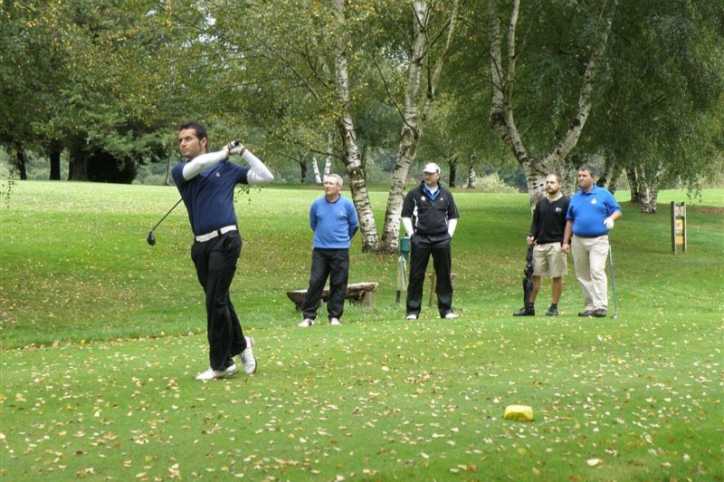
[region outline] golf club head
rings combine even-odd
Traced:
[[[618,319],[618,315],[619,314],[615,313],[611,316],[611,319]]]
[[[153,234],[153,233],[152,229],[148,234],[147,239],[148,244],[152,246],[155,245],[156,241],[156,240]]]

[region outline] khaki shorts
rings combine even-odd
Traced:
[[[567,273],[567,255],[561,251],[561,243],[547,243],[540,245],[535,245],[533,253],[533,258],[534,276],[547,276],[554,278],[565,276]]]

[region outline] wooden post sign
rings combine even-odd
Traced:
[[[681,203],[677,206],[675,202],[671,201],[671,222],[672,244],[672,251],[676,254],[677,250],[677,246],[681,246],[685,253],[687,250],[686,219],[686,208],[685,203]]]

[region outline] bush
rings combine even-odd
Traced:
[[[497,173],[493,173],[482,177],[478,177],[476,181],[476,190],[487,193],[516,193],[518,190],[514,187],[507,184],[503,181]]]

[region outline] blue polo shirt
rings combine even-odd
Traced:
[[[574,194],[570,201],[566,217],[566,221],[572,221],[572,231],[574,235],[581,237],[595,237],[605,235],[609,232],[604,224],[604,220],[616,211],[621,211],[621,207],[616,201],[611,193],[607,190],[594,185],[590,192],[586,193],[580,190]]]

